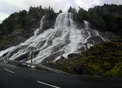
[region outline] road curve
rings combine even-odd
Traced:
[[[1,63],[0,64],[0,88],[122,88],[122,83],[121,85],[122,79],[122,78],[101,78],[87,77],[75,76],[71,75],[61,74],[51,72],[41,71],[34,70],[26,68],[22,68],[12,65]]]

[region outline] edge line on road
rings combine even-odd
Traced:
[[[62,88],[57,86],[56,86],[46,83],[39,81],[36,82],[47,86],[49,86],[55,88]]]
[[[13,74],[14,74],[14,72],[5,68],[3,69],[5,70]]]

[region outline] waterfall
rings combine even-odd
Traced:
[[[91,29],[89,26],[89,23],[86,21],[84,21],[84,23],[85,27],[81,29],[77,29],[77,28],[74,21],[73,20],[73,14],[71,13],[60,13],[56,19],[55,24],[53,29],[51,28],[48,29],[43,32],[40,32],[43,30],[43,26],[45,19],[46,16],[43,16],[41,20],[40,28],[39,28],[34,32],[34,36],[33,36],[28,39],[23,43],[20,44],[16,46],[14,46],[0,52],[0,59],[5,59],[22,61],[30,63],[30,58],[33,59],[33,63],[40,63],[43,61],[55,61],[61,58],[61,56],[63,56],[67,58],[68,54],[74,53],[79,54],[83,51],[89,48],[95,44],[95,42],[101,41],[107,41],[107,40],[99,31]]]

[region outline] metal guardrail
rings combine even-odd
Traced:
[[[0,62],[9,63],[7,64],[12,64],[20,66],[20,65],[26,67],[31,66],[29,67],[35,66],[36,68],[40,68],[44,69],[57,73],[68,74],[68,73],[55,69],[41,64],[38,64],[28,63],[17,61],[12,60],[0,59]]]

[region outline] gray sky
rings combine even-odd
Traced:
[[[41,5],[43,7],[47,7],[51,6],[55,11],[56,12],[58,12],[60,10],[67,11],[70,6],[75,7],[77,9],[78,9],[78,5],[79,6],[85,9],[86,10],[88,10],[88,8],[93,7],[96,5],[103,5],[105,3],[110,4],[114,3],[112,4],[122,4],[122,0],[0,0],[0,24],[2,21],[3,20],[11,14],[15,12],[19,12],[21,10],[26,10],[28,11],[30,6],[36,7]]]

